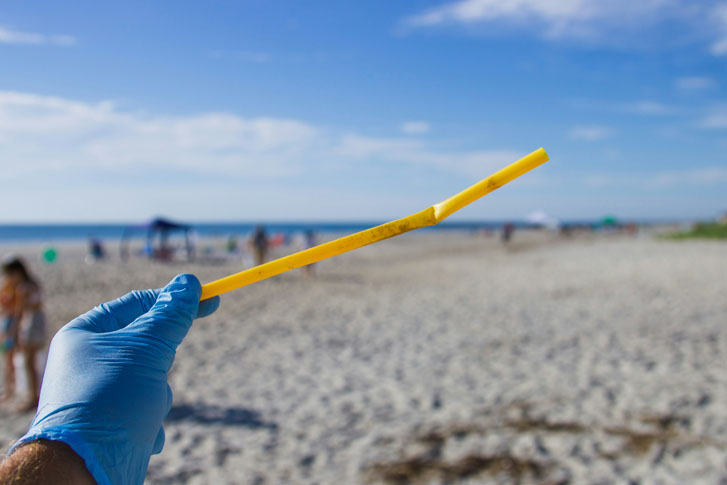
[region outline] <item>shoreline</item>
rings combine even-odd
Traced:
[[[0,224],[0,248],[17,245],[32,245],[85,244],[92,238],[98,239],[107,244],[117,244],[124,239],[123,231],[131,227],[138,227],[142,225],[106,224],[72,224]],[[311,229],[322,237],[340,237],[383,224],[390,221],[319,222],[269,222],[259,223],[267,228],[270,235],[281,234],[289,237]],[[436,225],[420,228],[419,232],[459,232],[500,231],[505,224],[512,223],[518,231],[531,231],[546,230],[524,220],[480,221],[453,221],[447,220]],[[236,223],[193,223],[189,226],[194,232],[196,238],[202,241],[225,238],[232,236],[239,238],[247,237],[258,223],[246,222]],[[635,225],[641,231],[649,232],[679,229],[692,222],[684,221],[655,221],[623,220],[620,226]],[[597,220],[560,221],[562,226],[582,230],[587,227],[597,228],[601,222]],[[13,230],[35,233],[26,237],[10,235]],[[145,239],[143,232],[136,232],[130,239],[136,242]]]

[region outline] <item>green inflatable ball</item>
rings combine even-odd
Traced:
[[[49,264],[53,264],[57,260],[58,254],[55,248],[51,247],[45,250],[42,255],[44,262],[45,262]]]

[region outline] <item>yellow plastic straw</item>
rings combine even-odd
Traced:
[[[535,151],[468,188],[444,201],[404,218],[396,220],[347,236],[295,253],[203,285],[201,299],[207,299],[291,270],[301,267],[392,237],[423,227],[437,224],[456,211],[549,160],[548,155],[542,147]]]

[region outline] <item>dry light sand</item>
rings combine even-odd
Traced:
[[[511,248],[504,248],[497,239],[459,233],[418,233],[391,240],[321,264],[313,280],[296,271],[225,296],[217,314],[197,322],[181,347],[170,376],[175,403],[165,425],[167,438],[163,453],[151,459],[147,484],[437,484],[441,483],[644,484],[727,484],[727,244],[718,242],[674,242],[621,235],[559,239],[549,235],[517,233]],[[55,328],[95,305],[136,288],[161,286],[177,272],[192,271],[205,282],[240,268],[240,262],[211,265],[128,263],[83,264],[83,248],[61,246],[59,264],[33,266],[45,285],[47,314]],[[8,406],[0,410],[0,445],[6,448],[25,431],[33,415],[16,416]],[[25,254],[38,254],[38,248],[27,248]]]

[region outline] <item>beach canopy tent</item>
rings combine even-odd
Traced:
[[[556,218],[549,215],[540,209],[536,211],[532,212],[526,217],[526,221],[531,225],[537,227],[542,227],[553,230],[558,229],[560,225],[560,221]]]
[[[139,235],[146,235],[146,243],[144,247],[143,254],[151,259],[163,261],[168,261],[172,259],[174,255],[175,248],[169,244],[169,238],[172,233],[181,233],[184,237],[184,246],[187,259],[194,260],[194,246],[192,243],[191,234],[193,227],[189,225],[171,221],[163,218],[155,218],[145,224],[130,226],[125,229],[120,244],[121,256],[123,260],[129,258],[129,245],[132,238]]]

